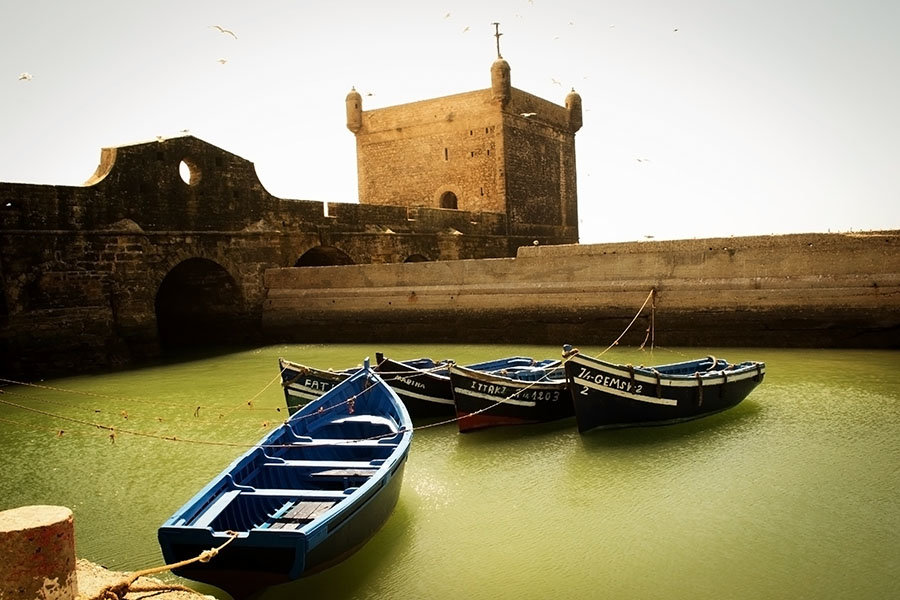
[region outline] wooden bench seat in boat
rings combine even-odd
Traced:
[[[288,508],[282,514],[277,514],[269,521],[260,528],[272,529],[296,529],[310,522],[324,513],[336,504],[332,501],[301,501]]]
[[[340,446],[347,446],[365,448],[374,448],[395,447],[399,444],[391,438],[380,439],[357,439],[335,438],[321,438],[317,439],[307,438],[302,438],[291,443],[290,446],[295,447],[317,447]]]
[[[297,467],[313,469],[376,469],[384,463],[384,459],[374,459],[369,461],[333,460],[298,460],[280,459],[276,462],[273,458],[273,461],[264,463],[263,467]]]

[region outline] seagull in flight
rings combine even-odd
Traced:
[[[536,116],[537,113],[533,112],[523,112],[525,113],[520,113],[520,116],[527,118],[529,118],[533,116]]]
[[[232,31],[228,29],[226,29],[219,25],[211,25],[210,28],[212,28],[216,29],[220,32],[227,35],[231,35],[234,39],[238,39],[237,38],[236,34]]]
[[[22,72],[18,77],[18,80],[23,81],[29,81],[33,79],[33,77],[30,73],[26,72]]]

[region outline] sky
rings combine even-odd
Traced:
[[[355,136],[346,129],[345,96],[353,86],[362,93],[364,110],[489,88],[491,63],[497,58],[493,22],[500,22],[502,56],[511,66],[512,86],[561,105],[572,87],[582,96],[584,127],[575,135],[581,243],[888,229],[900,229],[900,8],[898,0],[531,0],[468,1],[378,0],[333,2],[297,0],[0,0],[0,182],[82,185],[96,170],[102,149],[177,135],[184,131],[252,162],[265,189],[280,198],[343,202],[358,201]]]

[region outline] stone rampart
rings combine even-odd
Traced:
[[[656,343],[665,346],[899,347],[900,334],[900,231],[852,234],[808,234],[613,244],[523,247],[516,258],[408,264],[359,265],[310,269],[272,269],[265,272],[267,294],[263,310],[264,333],[270,341],[426,341],[606,344],[616,340],[654,289]],[[650,302],[621,344],[640,345],[649,329]]]

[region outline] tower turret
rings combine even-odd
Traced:
[[[349,130],[355,134],[362,128],[362,99],[360,94],[353,87],[347,95],[345,100],[346,108],[346,125]]]
[[[499,58],[493,62],[491,67],[492,97],[495,101],[500,101],[501,105],[506,105],[510,99],[511,95],[511,82],[510,67],[506,60]]]
[[[582,101],[580,95],[572,88],[571,92],[566,96],[565,105],[568,112],[568,119],[570,128],[573,134],[581,128],[583,123],[582,114]]]

